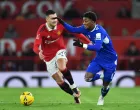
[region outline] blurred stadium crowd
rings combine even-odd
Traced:
[[[87,11],[93,11],[97,14],[98,18],[98,23],[103,26],[107,30],[111,37],[115,48],[118,53],[119,58],[118,63],[118,69],[121,70],[136,70],[136,71],[140,69],[140,9],[140,0],[118,0],[114,1],[108,0],[53,0],[36,0],[38,1],[33,0],[29,1],[25,0],[0,0],[0,31],[1,29],[0,36],[0,71],[45,71],[46,67],[45,65],[32,50],[34,39],[36,36],[36,32],[38,28],[41,24],[45,23],[45,12],[47,9],[51,9],[55,10],[58,15],[59,16],[64,19],[68,22],[76,26],[82,24],[82,14]],[[72,47],[72,40],[74,36],[70,34],[65,34],[65,41],[67,46],[68,54],[68,61],[69,59],[68,68],[75,70],[85,70],[89,63],[91,59],[95,56],[94,52],[89,51],[78,48]]]

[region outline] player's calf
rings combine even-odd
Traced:
[[[69,82],[71,90],[73,91],[73,95],[74,97],[75,103],[79,103],[77,104],[81,103],[80,98],[79,98],[81,94],[81,92],[80,91],[74,83],[74,81],[70,71],[68,70],[66,66],[67,60],[64,58],[59,58],[57,61],[57,65],[60,72],[62,73],[64,78]]]
[[[64,77],[70,84],[70,86],[73,91],[74,92],[80,96],[77,86],[74,84],[74,81],[70,71],[66,68],[65,69],[63,68],[64,69],[61,68],[60,70]]]
[[[63,75],[66,80],[67,78],[67,80],[70,84],[71,85],[75,84],[74,83],[71,73],[67,68],[66,66],[67,62],[68,61],[64,58],[59,58],[57,61],[58,68]]]
[[[71,94],[69,95],[73,95],[73,92],[70,87],[63,79],[58,72],[56,73],[52,76],[52,77],[63,91],[66,91],[64,92]]]
[[[74,83],[74,81],[72,77],[71,72],[66,68],[62,71],[61,71],[64,77],[70,84],[71,85],[75,84]]]
[[[101,89],[101,93],[103,97],[105,97],[109,91],[110,89],[109,85],[111,81],[111,79],[105,78],[103,81],[103,87]]]
[[[67,83],[63,81],[62,83],[58,83],[57,81],[57,83],[62,90],[71,95],[73,95],[73,92]]]
[[[104,87],[104,85],[101,89],[102,98],[103,97],[105,97],[109,91],[110,89],[109,85],[108,87]]]
[[[104,105],[104,98],[108,93],[110,89],[109,85],[112,80],[112,78],[110,77],[105,76],[103,82],[103,87],[101,89],[101,95],[99,97],[97,105]]]
[[[72,76],[69,70],[67,68],[63,71],[61,71],[65,79],[68,79],[66,80],[70,83],[70,87],[73,92],[76,93],[77,96],[75,97],[80,97],[81,93],[80,91],[74,83]]]

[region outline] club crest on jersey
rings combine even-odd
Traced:
[[[61,31],[59,31],[58,30],[57,35],[60,35],[61,33]]]

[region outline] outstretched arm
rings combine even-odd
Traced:
[[[83,29],[84,29],[83,25],[78,27],[74,27],[69,24],[65,22],[63,25],[69,32],[76,33],[83,33]]]
[[[84,27],[83,25],[78,27],[74,27],[67,23],[62,20],[62,19],[58,17],[55,19],[59,19],[58,20],[69,32],[76,33],[83,33]]]
[[[91,42],[86,36],[82,34],[80,34],[72,33],[74,34],[70,33],[71,34],[78,38],[79,39],[84,43],[89,44]],[[61,25],[63,29],[63,33],[69,33],[69,31],[65,29],[66,28],[62,25]]]

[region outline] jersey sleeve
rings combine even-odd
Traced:
[[[41,44],[42,40],[42,39],[40,31],[40,27],[37,32],[36,37],[34,42],[33,51],[37,54],[39,54]]]
[[[82,25],[78,27],[74,27],[65,22],[63,25],[66,29],[67,30],[72,33],[83,33],[84,31],[84,26]]]
[[[90,41],[87,37],[82,34],[71,33],[67,30],[66,29],[62,24],[63,34],[65,32],[71,34],[72,34],[79,39],[84,43],[89,44],[90,42]]]
[[[96,33],[95,42],[93,45],[84,45],[83,47],[88,50],[94,51],[98,51],[102,48],[103,38],[103,34],[101,33]]]

